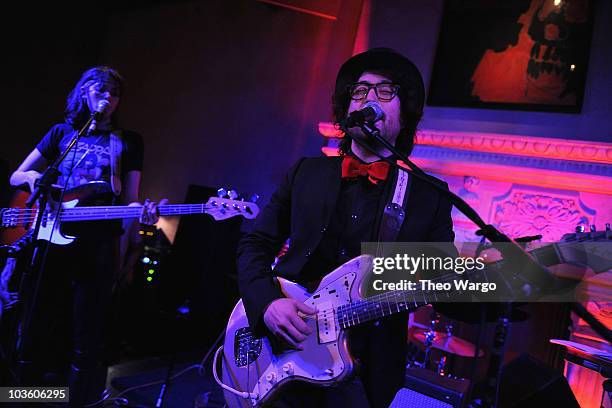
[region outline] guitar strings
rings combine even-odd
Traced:
[[[64,208],[60,213],[60,217],[62,221],[82,221],[85,216],[90,220],[101,219],[105,219],[111,216],[121,218],[120,215],[129,215],[136,218],[142,209],[142,207],[114,206],[103,207],[99,206]],[[212,210],[217,209],[232,212],[241,212],[246,211],[248,207],[241,208],[239,205],[237,209],[235,206],[221,207],[205,204],[177,204],[158,207],[165,212],[164,216],[179,215],[189,213],[195,209],[208,210]],[[26,224],[34,222],[39,209],[20,209],[17,214],[15,224]],[[9,210],[1,213],[3,217],[15,217]],[[53,211],[46,209],[45,214],[48,220]],[[91,212],[97,212],[101,214],[96,216],[91,214]]]
[[[379,304],[379,305],[386,304],[389,314],[393,314],[401,311],[400,307],[405,308],[409,305],[413,304],[417,308],[429,303],[440,301],[436,292],[430,291],[418,290],[413,292],[405,291],[391,291],[365,298],[352,301],[337,308],[326,309],[318,311],[318,313],[327,313],[334,312],[335,323],[340,324],[341,317],[338,313],[340,308],[342,308],[342,313],[348,313],[343,318],[346,323],[353,322],[357,319],[357,323],[360,324],[360,318],[366,318],[368,322],[371,318],[385,317],[384,307],[377,310],[373,309],[368,310],[368,306]],[[534,249],[530,253],[538,256],[537,251],[543,254],[555,252],[553,245],[546,246]],[[428,279],[433,282],[438,282],[447,281],[451,278],[456,277],[456,274],[448,274]],[[488,270],[501,267],[506,260],[503,259],[488,266]],[[554,245],[565,246],[576,245],[572,242],[559,242]],[[506,286],[510,286],[503,273],[498,275]],[[445,291],[447,299],[453,293],[461,290],[456,290]],[[318,316],[307,315],[304,320],[318,319]],[[421,305],[415,294],[423,296],[423,302]],[[412,302],[407,301],[407,293],[412,293]],[[404,296],[403,301],[398,301],[398,296]],[[427,293],[430,297],[430,301],[427,300]],[[390,309],[394,306],[397,311]],[[383,316],[376,316],[380,312]],[[370,316],[373,312],[375,316]],[[367,313],[364,317],[364,312]]]
[[[406,295],[407,291],[392,291],[366,298],[353,301],[343,306],[343,311],[350,312],[368,312],[367,306],[374,303],[380,303],[390,300],[392,296],[396,301],[391,303],[396,304],[396,308],[399,308],[397,300],[397,296],[402,294]],[[78,207],[70,209],[63,209],[60,216],[64,221],[79,220],[83,215],[61,215],[65,212],[85,212],[93,210],[99,210],[101,207]],[[29,223],[35,220],[38,209],[22,209],[17,217],[18,224],[25,223]],[[105,215],[101,216],[102,219],[109,215],[117,215],[139,211],[141,207],[132,207],[128,208],[119,206],[108,207]],[[537,252],[546,253],[544,252],[554,253],[554,248],[552,244],[548,246],[537,248],[531,251],[535,256]],[[182,205],[172,205],[162,206],[164,210],[173,211],[178,211],[186,209],[186,203]],[[215,207],[208,205],[194,204],[192,205],[187,205],[190,209],[197,207],[208,210]],[[443,281],[455,275],[443,275],[443,276],[432,278],[431,281],[436,282]],[[399,302],[399,305],[403,304],[414,303],[415,307],[419,306],[413,293],[413,302]],[[334,308],[319,310],[318,313],[328,313],[336,310]],[[573,242],[560,242],[555,245],[563,246],[576,244]],[[425,291],[418,291],[423,296],[424,304],[431,303],[426,300]],[[1,211],[2,216],[10,215],[8,211]],[[309,320],[316,317],[308,315],[304,320]],[[438,301],[436,294],[432,291],[431,295]],[[380,249],[380,243],[377,243],[377,254]],[[387,302],[390,313],[395,313],[390,310],[391,304]],[[231,210],[238,211],[234,206]],[[230,210],[229,206],[224,210]],[[501,278],[506,282],[502,274]],[[384,308],[382,311],[384,317]]]

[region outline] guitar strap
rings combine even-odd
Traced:
[[[121,175],[121,158],[123,147],[121,130],[115,130],[110,133],[110,162],[111,176],[110,178],[112,190],[115,196],[119,196],[122,190]]]
[[[410,181],[409,173],[402,169],[398,169],[395,187],[390,201],[385,205],[382,218],[379,229],[378,242],[395,242],[398,236],[405,217],[405,210],[408,197],[407,191]]]

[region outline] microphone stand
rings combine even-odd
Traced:
[[[475,234],[486,238],[501,252],[505,259],[513,259],[518,260],[531,267],[538,272],[538,277],[543,280],[537,285],[526,283],[520,289],[524,296],[536,297],[543,294],[543,287],[554,284],[555,279],[546,267],[542,266],[536,261],[517,243],[490,224],[486,224],[473,208],[467,204],[464,200],[449,190],[438,180],[427,174],[409,159],[406,155],[399,151],[380,135],[380,131],[371,123],[364,122],[358,125],[365,135],[377,141],[395,156],[405,163],[412,170],[410,174],[432,186],[448,198],[450,202],[454,206],[480,228]],[[351,137],[344,127],[344,134],[366,149],[373,151],[363,141],[356,137]],[[395,161],[388,157],[381,158],[396,168],[401,168]],[[502,243],[505,245],[495,245]]]
[[[380,131],[371,123],[365,123],[358,125],[364,133],[380,143],[388,150],[405,163],[412,170],[411,174],[417,178],[429,184],[445,195],[457,209],[478,226],[481,230],[475,231],[477,235],[485,237],[501,252],[505,259],[515,258],[534,268],[542,280],[538,288],[526,283],[521,289],[525,295],[536,297],[543,294],[542,286],[552,286],[561,281],[554,277],[546,267],[540,264],[531,257],[517,241],[511,239],[493,226],[484,222],[474,209],[461,198],[442,185],[438,180],[427,174],[415,164],[409,160],[407,156],[399,151],[380,135]],[[578,302],[569,302],[572,311],[585,320],[595,332],[608,342],[612,342],[612,335],[610,331]],[[343,128],[345,135],[367,149],[373,151],[360,139],[351,137],[346,128]],[[397,168],[401,167],[388,157],[382,157],[386,161]],[[496,243],[508,243],[511,245],[496,245]]]
[[[16,347],[17,367],[16,379],[19,385],[28,385],[28,368],[32,365],[31,356],[32,338],[31,327],[32,319],[36,310],[38,293],[44,272],[44,267],[49,246],[49,241],[37,239],[50,197],[53,193],[61,192],[58,202],[54,220],[60,215],[62,199],[66,188],[55,185],[60,174],[59,165],[63,162],[70,151],[76,144],[82,135],[86,134],[92,122],[99,119],[101,112],[95,111],[78,132],[73,136],[67,147],[55,161],[47,168],[36,182],[34,190],[26,202],[26,207],[31,208],[38,199],[38,209],[35,222],[32,228],[32,235],[34,242],[34,247],[28,266],[24,271],[21,277],[19,287],[19,303],[22,303],[22,315]]]
[[[553,276],[547,268],[539,263],[528,254],[522,246],[490,224],[486,224],[473,208],[460,197],[453,193],[436,179],[426,173],[410,160],[406,155],[399,151],[380,135],[380,131],[371,123],[363,122],[357,125],[367,137],[377,141],[396,157],[403,161],[411,170],[411,175],[429,184],[448,198],[450,203],[481,229],[475,233],[489,240],[495,248],[499,250],[504,259],[513,259],[527,265],[535,271],[539,280],[538,284],[530,283],[525,283],[520,289],[524,295],[535,298],[545,294],[545,290],[554,287],[559,280]],[[576,302],[571,302],[572,310],[585,320],[600,336],[610,342],[611,336],[610,331],[600,322],[596,319],[580,304]],[[352,137],[348,131],[347,127],[341,124],[341,128],[344,132],[345,136],[350,138],[358,144],[387,162],[391,165],[399,169],[397,162],[388,157],[382,157],[370,147],[357,137]],[[497,388],[495,394],[493,406],[496,406],[499,389],[499,382],[501,370],[497,374]],[[510,316],[502,316],[499,318],[507,318]]]

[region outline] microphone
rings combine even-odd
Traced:
[[[365,123],[366,122],[375,122],[380,119],[384,118],[384,112],[381,107],[379,103],[374,101],[368,101],[362,109],[351,112],[346,119],[342,122],[342,126],[346,128],[356,127]]]
[[[88,129],[88,134],[89,134],[96,130],[97,124],[97,120],[101,118],[106,111],[110,107],[110,103],[106,100],[100,100],[98,103],[96,110],[92,113],[92,120]]]

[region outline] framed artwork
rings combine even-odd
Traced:
[[[592,33],[592,11],[593,5],[591,0],[447,0],[445,4],[435,60],[429,88],[428,104],[434,106],[447,106],[579,113],[581,109]]]

